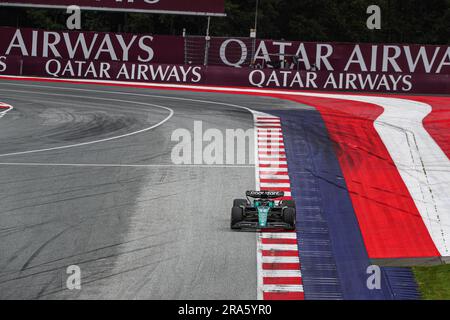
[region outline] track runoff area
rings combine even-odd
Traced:
[[[230,88],[34,78],[1,77],[0,131],[1,135],[0,173],[7,190],[1,212],[3,238],[1,263],[7,271],[0,278],[2,298],[129,298],[160,299],[260,299],[271,300],[336,299],[418,299],[415,281],[408,266],[441,263],[450,257],[450,162],[449,97],[319,93]],[[203,121],[203,126],[212,129],[254,129],[255,163],[240,166],[208,164],[177,165],[170,162],[171,136],[178,128],[193,128],[195,121]],[[239,198],[249,189],[282,191],[297,204],[297,230],[293,232],[263,232],[255,234],[229,231],[229,213],[233,198]],[[82,290],[68,291],[62,284],[62,268],[69,264],[80,266],[85,275]],[[32,281],[34,289],[25,288]]]

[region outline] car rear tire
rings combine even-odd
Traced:
[[[289,207],[283,211],[283,221],[291,227],[288,229],[294,230],[296,226],[296,210],[293,208]]]
[[[282,202],[281,200],[280,206],[284,207],[295,208],[296,208],[296,206],[295,201],[291,200],[283,200]]]
[[[236,199],[235,201],[234,199],[233,207],[236,207],[247,206],[248,203],[246,199]]]
[[[243,221],[243,209],[239,207],[234,207],[232,208],[231,217],[231,229],[237,230],[235,229],[240,229],[240,227],[236,227],[236,224],[242,221]]]

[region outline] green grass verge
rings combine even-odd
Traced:
[[[428,300],[450,300],[450,265],[440,265],[442,266],[426,267],[414,267],[413,271],[421,293],[423,299]]]

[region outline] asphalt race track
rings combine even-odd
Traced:
[[[240,96],[95,86],[0,81],[0,100],[15,107],[0,122],[0,182],[2,186],[0,217],[0,299],[256,299],[256,250],[254,233],[232,233],[229,229],[229,213],[233,198],[241,196],[244,191],[255,187],[255,174],[253,165],[229,168],[199,166],[195,167],[173,166],[170,157],[173,145],[171,138],[172,131],[179,128],[192,129],[194,120],[202,120],[204,128],[232,129],[239,128],[246,130],[254,126],[251,112],[225,104],[230,102],[265,109],[275,99]],[[83,287],[81,291],[66,290],[66,267],[77,264],[82,269]]]

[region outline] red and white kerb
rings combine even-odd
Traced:
[[[304,294],[297,238],[297,232],[258,232],[257,240],[258,300],[304,300]],[[258,190],[281,191],[285,192],[285,197],[278,200],[292,200],[291,187],[288,171],[288,166],[280,118],[256,112],[255,117],[256,135],[256,184]]]

